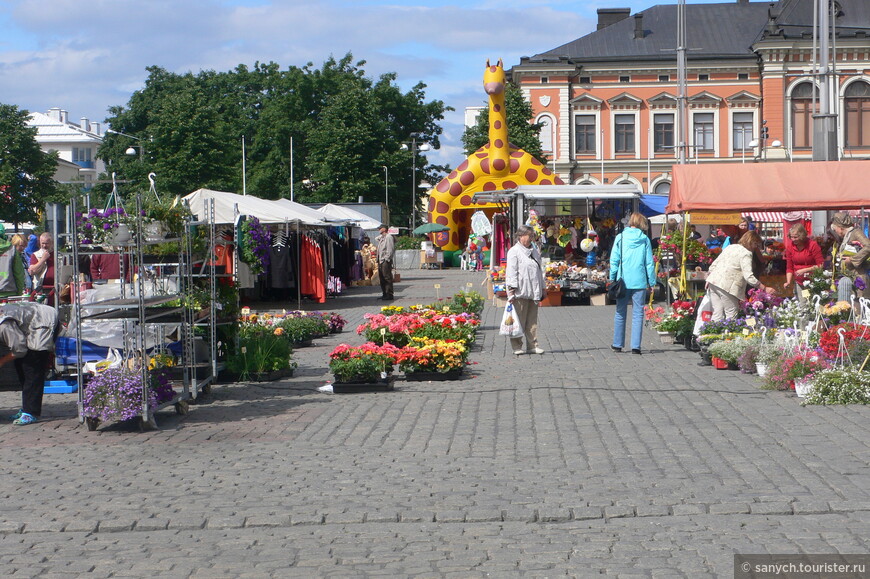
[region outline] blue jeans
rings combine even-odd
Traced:
[[[616,306],[616,311],[614,319],[614,329],[613,346],[619,348],[624,347],[627,312],[629,302],[632,302],[632,315],[631,348],[641,350],[642,333],[644,320],[644,308],[647,292],[647,288],[631,289],[626,288],[625,296],[617,301]]]

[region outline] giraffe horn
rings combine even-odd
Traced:
[[[486,67],[490,67],[490,61],[488,58],[486,62]]]
[[[498,62],[498,66],[501,68],[503,68],[503,63],[501,58],[499,58]]]

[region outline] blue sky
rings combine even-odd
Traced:
[[[676,0],[651,1],[627,0],[483,0],[474,2],[454,0],[89,0],[0,0],[0,103],[42,113],[55,106],[68,110],[70,118],[103,121],[110,106],[125,105],[133,91],[142,88],[148,66],[156,65],[173,72],[210,70],[227,71],[239,64],[274,61],[283,68],[312,62],[318,68],[331,54],[338,58],[351,51],[355,60],[366,60],[365,73],[374,78],[385,72],[397,72],[399,85],[406,90],[421,81],[427,85],[427,100],[440,99],[457,110],[443,120],[442,150],[430,153],[431,162],[453,166],[462,161],[461,142],[464,108],[486,103],[481,78],[486,59],[503,59],[506,69],[518,63],[520,57],[543,52],[591,32],[596,26],[598,8],[629,7],[633,13],[658,3],[673,4]],[[707,3],[711,0],[686,0],[688,4]]]

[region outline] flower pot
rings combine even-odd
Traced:
[[[756,370],[759,377],[765,377],[767,373],[768,368],[767,364],[761,363],[756,362]]]
[[[794,380],[794,387],[797,397],[801,398],[805,398],[811,391],[813,386],[812,379],[808,378],[802,378]]]
[[[463,368],[456,368],[445,372],[417,371],[406,373],[406,380],[411,381],[444,381],[460,379],[463,372]]]
[[[108,245],[122,245],[130,243],[132,236],[128,226],[125,224],[119,224],[114,230],[108,241]]]
[[[387,378],[378,380],[373,382],[360,381],[340,382],[333,382],[333,393],[356,393],[371,392],[390,391],[394,389],[394,376],[388,376]]]
[[[159,241],[165,238],[169,228],[161,221],[155,220],[143,226],[143,232],[146,241]]]
[[[728,369],[728,363],[724,360],[716,357],[712,357],[711,361],[714,367],[718,370],[723,370]]]
[[[658,331],[658,335],[661,343],[666,344],[674,344],[674,332]]]

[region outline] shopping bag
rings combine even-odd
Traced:
[[[696,307],[696,321],[694,327],[693,333],[695,336],[699,336],[701,327],[707,322],[711,320],[713,309],[712,302],[708,294],[705,294],[700,301],[700,302]]]
[[[515,314],[513,304],[509,302],[506,306],[503,315],[499,334],[505,336],[515,338],[519,338],[524,335],[524,331],[518,319]]]
[[[624,280],[620,278],[610,283],[607,289],[607,295],[608,299],[612,301],[616,301],[624,297],[626,293],[626,288]]]

